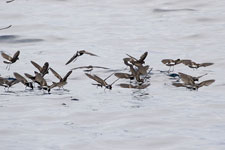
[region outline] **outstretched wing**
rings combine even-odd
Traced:
[[[11,25],[9,25],[9,26],[1,28],[0,29],[1,30],[7,29],[13,26]]]
[[[146,58],[148,54],[148,52],[146,52],[140,56],[139,62],[144,62],[144,61]]]
[[[35,76],[33,76],[27,73],[24,73],[25,76],[33,81],[35,80]]]
[[[128,56],[132,59],[136,61],[138,61],[136,58],[128,54],[125,54]]]
[[[102,85],[105,85],[105,81],[99,77],[95,75],[90,75],[92,74],[85,73],[88,77],[94,80]]]
[[[47,86],[47,82],[46,81],[41,75],[41,74],[36,72],[35,81],[41,86]]]
[[[64,77],[64,78],[61,80],[66,81],[68,77],[69,77],[72,72],[73,71],[69,71]]]
[[[97,55],[92,53],[84,50],[80,50],[82,51],[78,51],[81,53],[86,54],[93,56],[99,56]]]
[[[40,73],[42,69],[42,67],[35,62],[33,61],[30,62],[39,70]]]
[[[80,66],[82,67],[77,67],[70,69],[73,70],[86,68],[89,68],[89,66]]]
[[[48,73],[49,65],[48,61],[47,63],[46,61],[43,66],[41,71],[42,75],[43,76]]]
[[[1,54],[3,58],[4,58],[10,61],[12,60],[12,57],[3,52]]]
[[[70,63],[75,59],[78,57],[78,53],[77,53],[73,55],[65,65],[69,64]]]
[[[13,59],[17,59],[20,53],[20,51],[18,51],[14,54]]]
[[[94,68],[99,68],[104,69],[108,69],[110,68],[98,66],[91,66]]]
[[[199,82],[199,87],[206,86],[208,86],[215,82],[215,80],[213,79],[211,80],[207,80],[200,83]]]
[[[192,76],[179,72],[179,74],[178,72],[180,79],[185,83],[183,84],[190,85],[194,85],[194,81]]]
[[[85,68],[90,69],[97,68],[106,69],[110,69],[108,68],[99,66],[95,66],[89,65],[90,66],[85,66],[77,67],[70,70],[82,69]]]
[[[201,62],[200,67],[205,67],[215,64],[213,63],[202,63]]]
[[[49,68],[54,75],[55,75],[61,82],[62,78],[56,71],[51,68]]]
[[[23,76],[16,72],[14,72],[14,75],[17,80],[23,83],[24,84],[29,82],[23,77]]]

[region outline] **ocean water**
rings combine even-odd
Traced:
[[[87,65],[98,65],[111,68],[109,71],[98,69],[92,71],[92,73],[104,78],[116,71],[123,71],[126,67],[122,62],[127,53],[137,58],[147,50],[146,64],[153,68],[149,87],[143,90],[121,88],[116,84],[129,82],[125,80],[118,80],[111,91],[91,85],[95,82],[85,76],[83,70],[75,70],[69,78],[64,90],[52,90],[51,94],[46,94],[38,90],[30,91],[21,84],[14,85],[8,92],[0,86],[0,150],[72,150],[76,149],[83,150],[95,149],[110,150],[147,150],[151,149],[170,150],[225,150],[225,82],[224,78],[225,52],[224,38],[225,34],[225,2],[217,0],[191,0],[187,1],[167,0],[121,0],[113,0],[109,1],[97,0],[16,0],[10,3],[6,3],[2,0],[0,4],[0,28],[12,25],[10,29],[0,30],[0,50],[12,55],[19,49],[21,53],[18,61],[12,65],[9,71],[5,69],[6,65],[2,62],[4,58],[0,58],[0,75],[4,77],[13,76],[13,72],[32,74],[36,70],[29,61],[33,60],[41,65],[48,61],[51,67],[63,76],[72,68]],[[173,87],[168,76],[158,70],[168,70],[168,66],[162,65],[161,60],[166,58],[177,59],[191,59],[197,62],[213,62],[214,65],[196,70],[191,69],[183,65],[175,65],[175,72],[183,72],[195,76],[209,73],[200,80],[216,79],[215,83],[207,87],[203,87],[196,91]],[[66,65],[64,64],[81,48],[96,54],[100,57],[84,55],[80,57],[73,63]],[[50,73],[46,77],[48,83],[59,80]],[[112,83],[117,77],[111,77],[107,82]]]

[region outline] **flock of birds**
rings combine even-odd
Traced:
[[[34,76],[24,72],[24,76],[14,71],[14,78],[9,77],[9,78],[0,77],[0,86],[2,86],[9,89],[12,86],[18,83],[24,84],[26,88],[34,89],[34,84],[37,83],[40,90],[46,91],[50,94],[51,89],[56,88],[54,87],[63,88],[67,83],[67,78],[71,75],[73,70],[82,69],[86,69],[85,71],[90,73],[85,73],[86,76],[95,81],[96,81],[95,85],[111,90],[113,84],[117,82],[120,79],[126,79],[130,81],[130,83],[122,83],[117,85],[123,88],[146,89],[150,84],[150,80],[149,82],[151,71],[153,70],[149,65],[145,65],[145,60],[149,52],[146,52],[139,57],[141,58],[136,58],[128,54],[126,58],[123,59],[124,64],[128,67],[129,72],[115,72],[109,75],[107,78],[103,79],[95,74],[91,74],[91,72],[94,68],[109,69],[105,67],[88,65],[89,66],[83,66],[74,68],[67,72],[67,74],[63,77],[58,74],[53,68],[49,67],[49,63],[46,61],[42,67],[34,61],[31,61],[31,64],[38,69],[39,72],[34,71]],[[169,66],[169,70],[165,72],[170,76],[174,78],[178,78],[179,79],[171,84],[177,87],[185,87],[192,90],[196,90],[203,86],[207,86],[211,84],[216,81],[214,79],[203,81],[199,83],[195,83],[202,77],[206,75],[206,74],[196,77],[179,72],[180,73],[171,73],[171,67],[174,71],[174,66],[181,63],[191,68],[207,67],[208,66],[213,65],[213,63],[197,63],[191,60],[183,60],[179,59],[175,60],[171,59],[163,59],[161,62],[167,66]],[[20,51],[17,51],[13,56],[9,56],[9,55],[3,52],[1,54],[4,59],[3,63],[7,64],[6,69],[10,69],[11,64],[15,63],[19,59]],[[99,56],[85,50],[80,50],[75,53],[69,60],[65,65],[67,65],[72,62],[76,60],[76,59],[84,54],[92,56]],[[52,82],[50,86],[44,77],[49,73],[49,70],[60,80],[56,82]],[[105,81],[113,75],[118,78],[110,84]],[[30,83],[28,79],[32,81]]]
[[[208,74],[206,74],[196,77],[179,72],[178,74],[174,73],[168,75],[174,78],[178,77],[179,80],[176,81],[171,84],[177,87],[185,87],[192,90],[199,90],[197,89],[204,86],[208,86],[212,84],[212,83],[216,81],[213,79],[203,81],[199,83],[197,83],[201,77],[202,77]],[[187,59],[182,59],[184,60],[178,59],[174,60],[170,59],[164,59],[163,58],[162,63],[170,67],[168,71],[169,73],[172,66],[174,71],[174,66],[179,64],[183,64],[189,67],[189,68],[198,69],[200,67],[205,67],[213,65],[213,63],[197,63],[191,60]],[[182,82],[179,81],[181,80]]]

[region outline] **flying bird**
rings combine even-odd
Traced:
[[[200,78],[206,75],[207,75],[207,73],[203,75],[196,77],[191,76],[180,72],[178,73],[180,78],[184,83],[186,85],[191,85],[191,86],[195,85],[195,81],[199,81]]]
[[[84,50],[79,50],[81,51],[77,51],[76,54],[73,55],[65,65],[67,65],[73,61],[78,57],[84,55],[82,54],[86,54],[92,56],[98,56],[98,55],[88,52]]]
[[[136,65],[140,65],[141,63],[141,65],[145,63],[145,61],[144,61],[146,58],[148,54],[148,52],[145,52],[145,53],[141,55],[139,59],[137,59],[134,57],[128,54],[126,55],[129,56],[131,58],[130,61],[132,64],[136,66]]]
[[[19,60],[19,57],[20,51],[17,51],[13,56],[13,57],[10,56],[3,52],[1,53],[2,57],[6,59],[8,61],[3,61],[6,65],[7,63],[7,65],[6,69],[10,70],[10,65],[14,63],[18,60]]]
[[[192,90],[199,90],[197,89],[204,86],[208,86],[215,82],[215,80],[213,79],[209,80],[206,80],[199,83],[195,83],[192,85],[187,85],[184,83],[179,83],[175,82],[171,84],[177,87],[185,87]]]
[[[33,85],[32,82],[28,82],[23,76],[18,73],[14,72],[14,75],[16,79],[27,87],[31,88],[32,89],[33,89]]]
[[[163,59],[161,62],[167,66],[169,66],[170,67],[168,71],[169,73],[172,66],[174,71],[174,66],[181,63],[181,60],[179,59],[174,60],[172,59]]]
[[[114,81],[113,83],[109,84],[106,82],[107,79],[113,75],[114,74],[112,74],[106,78],[104,80],[97,76],[98,75],[93,75],[86,73],[85,74],[85,75],[94,80],[98,83],[96,84],[92,84],[94,85],[101,86],[99,87],[104,87],[110,90],[112,89],[112,85],[117,81],[119,80],[119,78]]]
[[[30,62],[39,70],[39,72],[42,76],[43,77],[50,72],[48,72],[49,68],[49,63],[47,62],[44,63],[43,67],[42,67],[35,62],[33,61]]]
[[[89,69],[84,71],[86,71],[89,72],[93,70],[95,68],[106,69],[110,69],[106,67],[96,66],[88,65],[90,66],[86,66],[76,67],[70,70],[84,69]]]
[[[70,75],[72,72],[73,71],[70,71],[62,78],[56,71],[51,68],[50,67],[51,72],[59,79],[59,82],[53,82],[52,88],[56,87],[57,85],[60,89],[62,87],[63,89],[63,86],[67,84],[67,79]]]
[[[197,63],[191,60],[182,60],[181,62],[185,65],[189,67],[189,68],[198,69],[200,67],[205,67],[213,65],[215,63],[208,63],[210,62],[202,63]]]
[[[6,78],[4,78],[0,77],[0,86],[2,86],[9,89],[10,87],[18,83],[20,82],[16,79],[10,80],[9,80]]]

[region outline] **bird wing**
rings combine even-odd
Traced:
[[[86,68],[91,68],[88,66],[80,66],[82,67],[77,67],[70,69],[73,70]]]
[[[136,58],[128,54],[125,54],[128,56],[132,59],[136,61],[138,61]],[[129,59],[129,61],[130,61],[130,60]]]
[[[139,60],[137,61],[142,62],[146,59],[146,58],[148,54],[148,52],[145,52],[145,53],[141,55]]]
[[[96,81],[96,78],[95,80],[94,76],[90,75],[92,74],[85,73],[85,75],[92,79]],[[97,82],[98,82],[99,81],[97,81]]]
[[[107,85],[105,84],[106,82],[104,80],[99,77],[95,75],[90,75],[92,74],[85,73],[88,77],[103,85]]]
[[[41,72],[43,76],[47,73],[48,73],[49,63],[47,62],[45,62],[40,72]]]
[[[78,57],[78,53],[77,53],[73,55],[65,65],[69,64],[70,63],[76,58]]]
[[[61,80],[66,81],[68,77],[69,77],[72,72],[73,71],[69,71],[64,77],[64,78]]]
[[[98,66],[91,66],[94,68],[99,68],[104,69],[108,69],[110,68]]]
[[[35,66],[39,71],[40,73],[42,69],[42,67],[35,62],[33,61],[30,62],[34,65],[32,66]]]
[[[12,60],[12,57],[3,52],[1,54],[3,58],[4,58],[10,61]]]
[[[106,81],[102,79],[96,75],[94,75],[95,80],[99,83],[105,86],[106,85],[107,85]]]
[[[211,80],[207,80],[202,82],[198,84],[200,88],[201,87],[204,86],[208,86],[212,84],[212,83],[216,81],[213,79]]]
[[[29,82],[23,77],[23,76],[16,72],[14,72],[14,75],[17,80],[23,83],[24,84]]]
[[[11,25],[9,25],[9,26],[1,28],[0,29],[1,30],[7,29],[13,26]],[[7,2],[7,1],[6,0],[6,2]]]
[[[46,80],[42,77],[40,73],[36,73],[35,80],[40,86],[47,86],[47,84]]]
[[[62,78],[56,71],[51,68],[49,68],[54,75],[55,75],[61,82]]]
[[[82,50],[78,52],[86,54],[93,56],[99,56],[97,55],[84,50]]]
[[[206,67],[214,64],[215,63],[202,63],[198,66],[202,67]]]
[[[180,73],[178,73],[181,79],[184,83],[185,84],[190,85],[194,85],[194,81],[192,76],[179,72]]]
[[[14,54],[13,59],[19,58],[18,57],[20,53],[20,51],[18,51]]]
[[[24,73],[25,76],[33,81],[35,80],[35,76],[33,76],[27,73]]]

